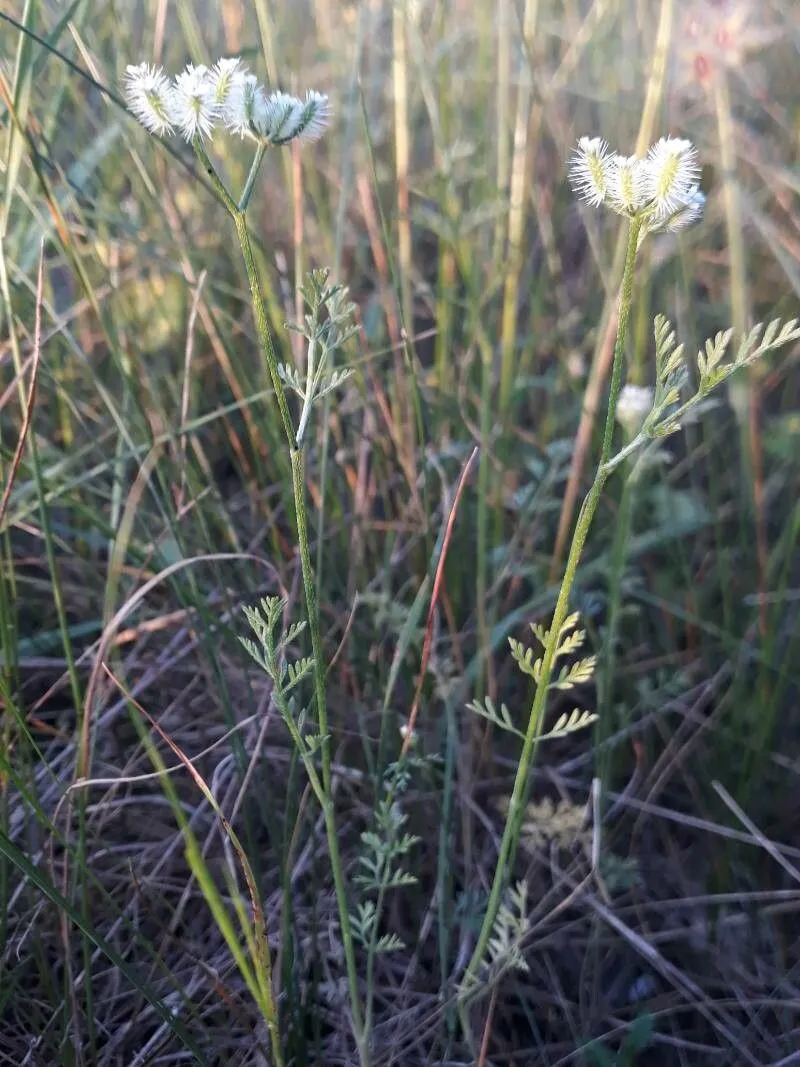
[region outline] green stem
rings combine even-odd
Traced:
[[[295,435],[285,389],[279,371],[279,365],[272,338],[266,308],[262,294],[246,221],[244,213],[236,209],[233,214],[233,218],[241,248],[249,281],[257,332],[265,356],[285,435],[290,449],[295,448]]]
[[[609,460],[612,446],[617,403],[622,386],[622,371],[624,360],[624,354],[633,296],[634,270],[642,223],[642,219],[634,218],[630,224],[624,271],[621,288],[619,315],[608,407],[598,472]]]
[[[354,1034],[362,1067],[370,1067],[369,1036],[364,1030],[354,946],[347,901],[347,893],[339,847],[332,792],[331,751],[325,688],[325,665],[314,572],[310,556],[304,475],[304,451],[298,448],[285,388],[279,372],[279,366],[248,231],[244,209],[237,205],[218,176],[200,141],[195,139],[194,148],[220,198],[234,221],[249,281],[257,333],[265,356],[290,454],[295,514],[306,608],[313,651],[315,698],[321,743],[322,786],[324,793],[322,807],[345,956]],[[255,181],[253,170],[257,169],[255,159],[248,182]]]
[[[584,546],[608,476],[606,468],[612,445],[616,407],[621,387],[625,345],[632,301],[635,263],[641,220],[636,218],[631,221],[621,290],[619,316],[608,406],[601,455],[593,483],[585,499],[578,518],[542,659],[541,670],[529,717],[486,911],[476,945],[462,982],[465,987],[470,978],[474,976],[484,957],[509,873],[513,868],[520,836],[530,772],[543,725],[550,680],[558,646],[559,633],[568,613],[569,600]]]
[[[347,892],[339,848],[333,801],[330,742],[325,687],[325,662],[320,627],[316,587],[310,553],[305,499],[304,454],[302,449],[291,448],[292,479],[302,574],[314,663],[314,685],[321,745],[322,784],[325,796],[323,811],[344,949],[351,1005],[353,1027],[362,1067],[369,1067],[369,1034],[364,1030],[358,986],[358,975],[347,901]]]
[[[210,180],[213,187],[219,198],[232,216],[238,214],[239,208],[222,181],[219,177],[211,161],[206,152],[200,137],[196,137],[192,142],[193,149]]]
[[[193,142],[194,150],[204,167],[219,197],[234,221],[244,260],[249,283],[257,332],[267,361],[268,369],[278,405],[283,427],[290,449],[295,448],[295,435],[285,390],[279,372],[279,365],[273,342],[267,314],[251,244],[244,210],[240,209],[220,179],[199,138]]]
[[[648,465],[648,458],[656,447],[652,443],[635,461],[628,459],[622,472],[624,482],[618,515],[615,526],[610,559],[608,621],[603,654],[603,668],[598,680],[596,709],[598,716],[595,736],[598,752],[598,774],[607,793],[613,756],[603,743],[626,723],[618,720],[612,709],[616,665],[617,643],[622,607],[623,576],[628,555],[635,501],[642,476]]]
[[[238,206],[238,210],[243,213],[246,211],[255,185],[255,181],[263,159],[267,145],[260,142],[255,155],[242,193],[239,200]]]

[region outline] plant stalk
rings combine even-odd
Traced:
[[[305,499],[304,454],[303,449],[291,448],[292,479],[302,574],[314,663],[313,671],[318,722],[321,741],[321,757],[322,783],[325,795],[323,811],[335,891],[337,900],[350,996],[353,1027],[362,1067],[370,1067],[368,1036],[364,1030],[358,986],[358,975],[347,901],[346,887],[339,849],[333,802],[330,741],[326,700],[324,655],[320,627],[316,587],[310,553]]]
[[[569,601],[583,549],[609,473],[606,467],[612,447],[616,407],[622,384],[622,370],[633,292],[635,260],[642,221],[635,217],[630,224],[620,299],[620,307],[609,398],[601,454],[594,480],[579,513],[543,656],[540,677],[532,704],[484,919],[474,951],[462,981],[464,985],[474,976],[484,957],[509,874],[513,867],[518,846],[531,770],[543,725],[550,680],[558,646],[559,633],[568,613]]]
[[[234,221],[248,277],[258,338],[265,356],[291,458],[293,495],[302,575],[314,664],[313,672],[318,725],[321,739],[321,764],[324,799],[322,807],[345,956],[353,1026],[361,1067],[370,1067],[369,1035],[365,1033],[358,987],[358,977],[343,868],[340,854],[333,802],[330,741],[325,686],[325,666],[314,572],[310,554],[304,478],[304,450],[298,447],[284,385],[279,372],[279,366],[248,231],[245,211],[238,206],[219,178],[200,141],[196,138],[194,147],[224,205]],[[256,170],[255,162],[247,181],[251,192]]]

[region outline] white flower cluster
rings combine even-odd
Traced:
[[[630,218],[640,217],[648,230],[679,230],[698,220],[704,208],[705,198],[698,185],[700,169],[696,147],[686,139],[663,138],[652,147],[644,159],[634,156],[625,157],[611,152],[606,141],[600,138],[582,137],[579,141],[569,171],[570,184],[577,195],[594,207],[606,203],[616,212]]]
[[[327,96],[313,91],[308,92],[304,100],[279,91],[268,94],[258,80],[243,67],[239,58],[222,58],[212,67],[190,65],[172,81],[161,68],[143,64],[127,66],[124,83],[125,95],[129,109],[148,130],[157,135],[171,135],[176,129],[189,141],[210,136],[219,123],[228,131],[274,145],[284,145],[296,138],[311,141],[318,139],[330,123],[332,110]]]

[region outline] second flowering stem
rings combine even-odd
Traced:
[[[622,370],[633,292],[635,260],[642,223],[641,218],[633,218],[630,224],[625,265],[621,287],[618,327],[606,420],[601,454],[594,480],[581,508],[577,522],[543,655],[540,675],[530,712],[489,897],[482,925],[473,954],[461,983],[465,987],[483,962],[506,885],[516,858],[529,785],[530,772],[543,727],[550,682],[557,652],[560,632],[568,613],[570,596],[585,543],[605,485],[610,472],[607,466],[612,446],[616,408],[622,383]]]

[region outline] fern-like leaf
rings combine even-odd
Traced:
[[[748,365],[768,352],[793,341],[800,340],[800,327],[797,319],[791,319],[781,325],[781,320],[777,319],[770,322],[763,331],[761,326],[755,327],[741,344],[733,362],[735,369]]]
[[[366,948],[371,939],[376,919],[376,904],[369,899],[358,904],[356,912],[350,914],[350,923],[353,936]]]
[[[284,688],[285,693],[289,693],[295,686],[313,670],[314,665],[314,661],[313,657],[304,657],[294,662],[286,663],[286,672],[288,680]]]
[[[316,754],[322,746],[326,739],[327,735],[315,734],[303,734],[304,752],[305,758],[310,758]]]
[[[280,649],[293,643],[297,638],[306,628],[307,624],[306,620],[301,620],[290,625],[287,630],[283,635],[279,644]]]
[[[279,375],[284,383],[293,391],[301,397],[305,397],[305,387],[303,382],[297,369],[287,364],[281,364],[278,369]]]
[[[396,934],[384,934],[378,940],[375,947],[376,954],[384,955],[392,952],[399,951],[405,948],[405,944]]]
[[[724,356],[733,335],[733,329],[717,332],[713,339],[709,339],[705,342],[704,349],[698,352],[697,361],[701,382],[708,380],[719,366]]]
[[[554,661],[564,656],[572,654],[578,650],[584,642],[586,634],[584,630],[576,630],[564,636],[555,653]]]
[[[468,709],[492,722],[502,729],[524,739],[524,733],[517,729],[512,722],[510,711],[505,703],[501,703],[500,708],[497,707],[490,697],[486,697],[482,703],[476,700],[467,705]]]
[[[239,636],[239,640],[242,645],[255,662],[269,675],[272,673],[267,663],[262,651],[251,638]]]
[[[551,730],[542,736],[540,740],[562,738],[587,727],[597,720],[598,714],[575,708],[571,712],[562,714],[556,721]]]
[[[555,681],[550,682],[551,688],[566,690],[590,681],[594,674],[596,663],[596,656],[592,655],[562,668]]]
[[[353,374],[353,368],[344,368],[335,371],[323,381],[318,386],[315,394],[317,398],[321,398],[332,392],[341,385]]]
[[[388,890],[393,888],[406,887],[416,884],[418,880],[416,876],[409,872],[399,868],[397,868],[383,881],[383,888]]]
[[[520,641],[510,637],[509,642],[512,655],[519,668],[523,673],[532,677],[537,682],[541,666],[541,659],[533,660],[534,653],[533,649],[525,647]]]

